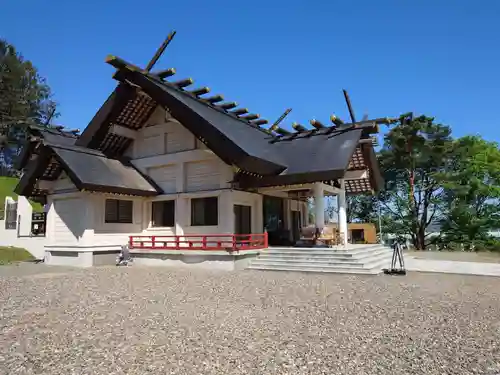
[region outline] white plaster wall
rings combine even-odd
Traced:
[[[119,196],[102,194],[89,194],[89,203],[92,207],[91,214],[91,220],[93,224],[93,236],[88,240],[89,244],[101,246],[114,245],[122,245],[127,243],[130,235],[140,235],[145,227],[144,214],[144,198],[138,197]],[[133,201],[133,218],[132,223],[105,223],[105,199],[120,199]]]
[[[175,153],[197,149],[197,142],[195,136],[189,132],[186,128],[173,118],[162,108],[158,107],[153,113],[145,126],[138,133],[131,150],[127,152],[133,155],[133,159],[139,159],[159,155]]]
[[[5,220],[0,220],[0,246],[10,246],[23,248],[27,250],[37,259],[43,259],[44,255],[44,246],[46,243],[46,237],[30,237],[31,227],[31,223],[32,207],[28,200],[23,196],[19,196],[18,199],[17,213],[19,222],[19,229],[5,229]],[[7,197],[9,199],[13,198]]]
[[[146,126],[138,132],[137,137],[127,154],[133,158],[132,163],[142,172],[151,176],[164,190],[167,195],[174,192],[181,193],[191,191],[204,191],[230,188],[230,183],[233,177],[233,168],[223,162],[180,123],[169,115],[163,108],[158,107],[147,122]]]

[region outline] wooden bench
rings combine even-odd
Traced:
[[[337,245],[342,243],[339,233],[338,229],[332,226],[325,226],[320,236],[316,236],[316,228],[311,226],[302,228],[300,241],[311,241],[314,245],[318,241],[322,242],[328,246],[332,246]]]

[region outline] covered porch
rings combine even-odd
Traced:
[[[259,189],[259,192],[267,196],[284,196],[285,202],[284,206],[285,224],[286,230],[290,232],[291,245],[298,245],[302,242],[305,245],[313,245],[316,240],[321,238],[328,239],[328,245],[347,245],[348,241],[346,192],[344,180],[339,180],[339,187],[335,186],[331,183],[319,182],[304,184],[291,185],[283,187],[269,187]],[[325,230],[326,222],[326,206],[325,197],[337,197],[337,226],[336,233],[329,233]],[[305,212],[301,214],[300,209],[289,204],[290,201],[305,202]],[[312,207],[307,203],[310,198],[314,199]],[[271,245],[281,245],[278,243],[274,243],[271,239]],[[313,222],[310,222],[310,216],[313,216]],[[270,228],[265,228],[268,232]],[[309,229],[309,234],[305,228]]]

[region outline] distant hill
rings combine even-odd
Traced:
[[[19,180],[17,177],[0,177],[0,218],[3,218],[4,204],[6,196],[9,196],[16,200],[18,196],[13,192]],[[39,211],[39,212],[43,211],[43,207],[39,203],[31,202],[33,207],[34,211]]]

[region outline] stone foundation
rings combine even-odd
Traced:
[[[44,260],[46,264],[51,265],[81,267],[87,267],[107,265],[113,265],[116,263],[116,259],[121,249],[120,244],[115,246],[108,246],[80,247],[76,246],[72,247],[56,246],[46,246]]]
[[[250,251],[243,251],[236,253],[230,253],[223,251],[193,251],[171,250],[166,251],[156,250],[151,251],[137,250],[132,250],[131,255],[133,259],[133,264],[137,265],[158,266],[163,266],[179,268],[182,267],[224,270],[229,271],[244,269],[249,265],[250,261],[258,256],[259,252],[254,250]]]

